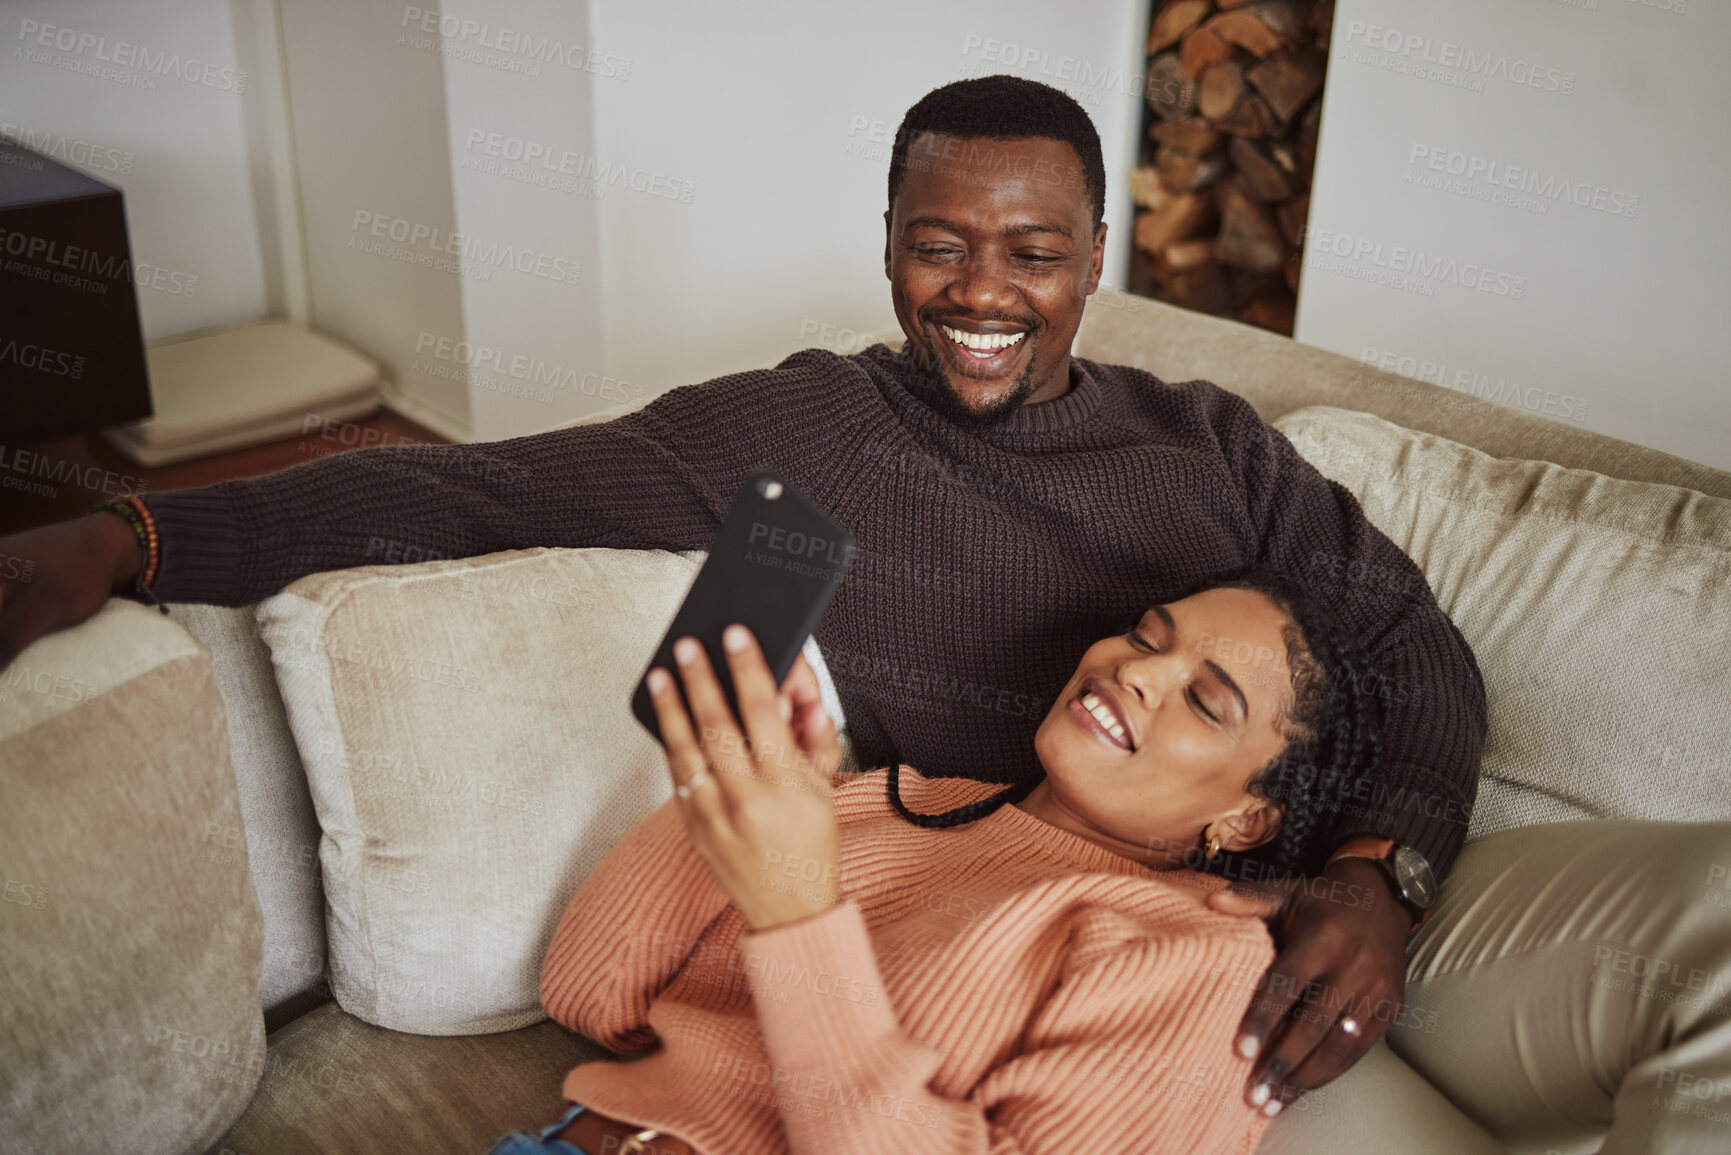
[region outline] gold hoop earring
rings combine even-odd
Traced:
[[[1206,849],[1206,858],[1211,861],[1218,856],[1220,849],[1220,840],[1218,836],[1211,836],[1208,841]]]

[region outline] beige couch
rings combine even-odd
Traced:
[[[118,598],[87,624],[40,641],[0,675],[0,990],[0,1137],[7,1152],[482,1152],[504,1132],[555,1118],[564,1071],[605,1051],[543,1018],[536,993],[539,956],[567,897],[610,844],[666,795],[665,764],[624,708],[627,692],[699,561],[658,551],[524,550],[480,558],[314,574],[252,608],[176,605],[168,618]],[[1143,367],[1172,382],[1205,377],[1244,394],[1414,558],[1478,652],[1494,714],[1471,836],[1530,822],[1599,817],[1731,818],[1731,746],[1715,705],[1731,699],[1704,623],[1731,620],[1731,474],[1387,373],[1244,326],[1105,291],[1090,306],[1077,353]],[[1275,1121],[1263,1152],[1403,1150],[1400,1128],[1424,1127],[1464,1152],[1502,1149],[1381,1044],[1350,1073]],[[1681,709],[1650,686],[1678,666],[1707,691]]]

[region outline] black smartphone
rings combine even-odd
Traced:
[[[708,554],[658,648],[639,679],[630,704],[636,717],[659,742],[662,738],[646,676],[657,665],[671,673],[683,699],[683,688],[671,647],[677,638],[690,635],[702,642],[736,720],[739,716],[737,696],[721,637],[724,627],[736,621],[750,628],[779,686],[837,591],[857,550],[853,535],[813,501],[775,473],[762,470],[746,480],[710,546]]]

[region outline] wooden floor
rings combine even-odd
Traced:
[[[133,489],[147,497],[151,492],[201,486],[235,478],[257,476],[366,446],[425,443],[446,444],[446,439],[382,407],[368,418],[323,424],[310,419],[306,433],[288,439],[152,469],[138,467],[97,434],[87,434],[24,447],[0,442],[0,536],[85,514],[91,504]]]

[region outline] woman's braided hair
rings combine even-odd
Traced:
[[[1287,747],[1247,782],[1245,790],[1283,806],[1282,821],[1273,841],[1244,854],[1281,871],[1309,874],[1320,870],[1332,822],[1341,805],[1376,767],[1387,716],[1388,687],[1384,678],[1332,609],[1289,574],[1260,563],[1252,563],[1210,577],[1170,600],[1217,588],[1245,589],[1265,594],[1289,619],[1283,630],[1294,696],[1286,717]],[[887,793],[893,807],[908,821],[923,826],[945,828],[977,820],[1028,796],[1041,779],[1011,785],[994,795],[937,815],[911,812],[899,797],[898,765],[888,767]],[[1199,852],[1189,864],[1206,871],[1224,866],[1225,856],[1208,861]]]

